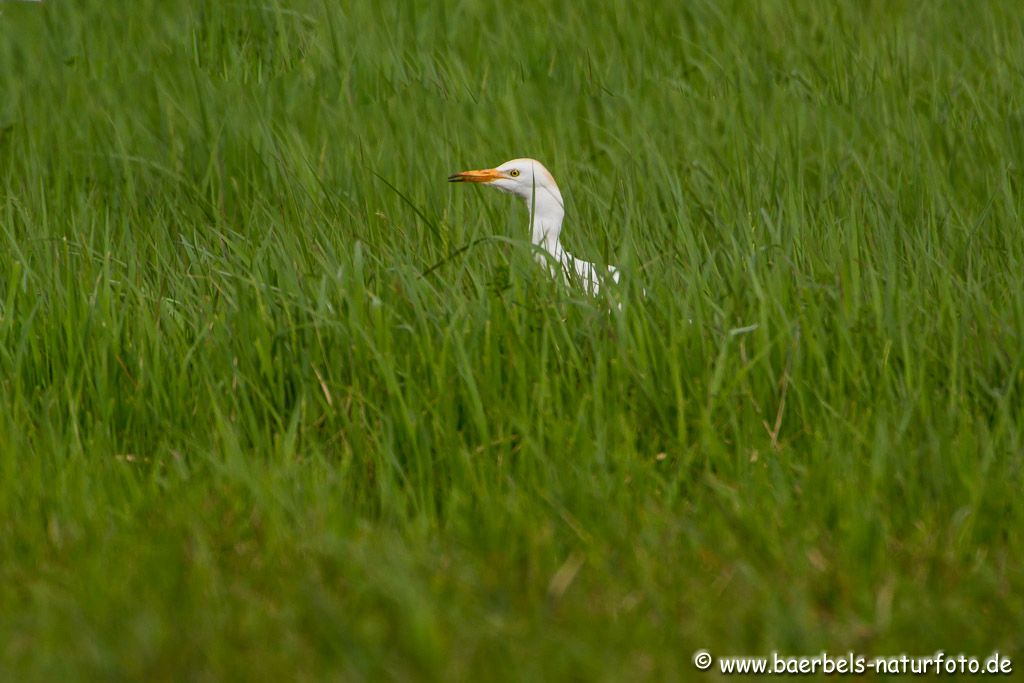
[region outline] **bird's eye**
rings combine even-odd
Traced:
[[[517,177],[520,175],[520,171],[516,169],[514,169],[510,171],[509,175],[512,177]]]

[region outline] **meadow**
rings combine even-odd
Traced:
[[[1020,654],[1024,643],[1024,14],[1018,2],[749,1],[325,1],[48,0],[42,3],[0,2],[0,680],[670,680],[696,677],[692,655],[846,652]],[[446,183],[448,173],[536,156],[557,177],[568,207],[562,242],[579,257],[620,266],[624,284],[594,298],[552,279],[533,261],[524,207],[498,192]]]

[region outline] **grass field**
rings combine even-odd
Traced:
[[[815,654],[819,652],[1021,654],[1024,638],[1024,14],[1018,2],[696,1],[229,2],[0,2],[0,680],[442,679],[657,680],[694,677],[693,654]],[[523,156],[541,158],[558,178],[568,205],[563,243],[582,258],[622,266],[624,286],[594,299],[550,279],[532,260],[524,207],[499,193],[445,183],[447,174]]]

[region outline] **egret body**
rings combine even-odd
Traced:
[[[538,262],[549,268],[554,276],[561,272],[568,280],[577,282],[589,293],[598,294],[602,280],[609,278],[615,282],[619,281],[619,272],[614,266],[607,266],[605,270],[590,262],[574,257],[561,246],[560,236],[564,213],[564,203],[556,182],[548,170],[538,161],[528,158],[521,158],[505,162],[496,168],[455,173],[447,178],[451,182],[471,182],[480,183],[517,196],[524,200],[529,212],[532,243],[544,251],[536,254]]]

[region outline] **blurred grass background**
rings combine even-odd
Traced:
[[[1024,13],[1017,2],[645,2],[222,2],[0,3],[0,677],[7,679],[668,679],[693,676],[693,650],[723,654],[1020,652],[1024,630],[1024,507],[1021,490],[1024,293]],[[531,260],[524,209],[505,196],[445,184],[447,174],[520,156],[541,158],[558,178],[568,205],[564,244],[583,258],[624,267],[623,309],[552,282]]]

